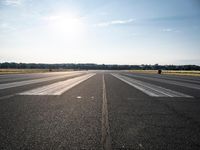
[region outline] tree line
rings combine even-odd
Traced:
[[[4,63],[0,63],[0,68],[3,69],[44,69],[66,69],[83,70],[81,69],[88,70],[93,70],[91,69],[98,70],[200,70],[200,66],[196,65],[161,65],[157,64],[151,65],[147,64],[137,65],[118,65],[100,64],[86,63],[78,64],[72,63],[54,64],[35,63],[24,63],[6,62],[2,62]]]

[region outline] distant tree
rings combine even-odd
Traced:
[[[137,70],[175,70],[200,70],[200,66],[194,65],[158,65],[160,64],[150,65],[145,64],[139,65],[120,65],[112,64],[114,65],[99,64],[101,65],[95,64],[89,64],[91,63],[83,64],[75,64],[71,63],[67,64],[45,64],[27,63],[17,63],[13,62],[9,63],[10,62],[3,62],[5,63],[0,63],[0,68],[10,68],[29,69],[73,69],[77,70],[84,69],[88,70],[91,69],[96,69],[101,70],[99,69],[110,70],[128,70],[132,69]]]

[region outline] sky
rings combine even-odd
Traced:
[[[131,65],[148,64],[162,64],[160,65],[173,64],[178,65],[191,64],[200,65],[200,0],[0,0],[0,62],[14,62],[37,63],[86,63],[109,64],[127,64]]]

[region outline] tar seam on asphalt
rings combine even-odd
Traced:
[[[107,101],[106,94],[106,90],[105,81],[104,74],[102,78],[103,80],[103,96],[102,111],[102,136],[101,143],[102,141],[103,150],[110,150],[112,149],[111,145],[111,141],[109,128],[108,115]]]

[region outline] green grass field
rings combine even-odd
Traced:
[[[37,73],[52,72],[69,71],[74,71],[71,69],[52,69],[51,71],[48,69],[0,69],[0,74],[18,74],[33,73]],[[179,70],[181,71],[177,70],[162,70],[162,74],[166,74],[179,75],[183,75],[196,76],[200,76],[200,71],[191,71]],[[157,74],[157,70],[129,70],[130,72],[139,73],[140,73]]]
[[[68,71],[73,71],[70,69],[51,69],[53,70],[45,69],[0,69],[0,74],[18,74],[33,73],[40,73],[49,72],[53,72]]]
[[[200,71],[192,71],[178,70],[162,70],[162,74],[166,74],[177,75],[181,75],[196,76],[200,76]],[[156,73],[159,71],[155,70],[130,70],[130,72],[141,73],[158,74]]]

